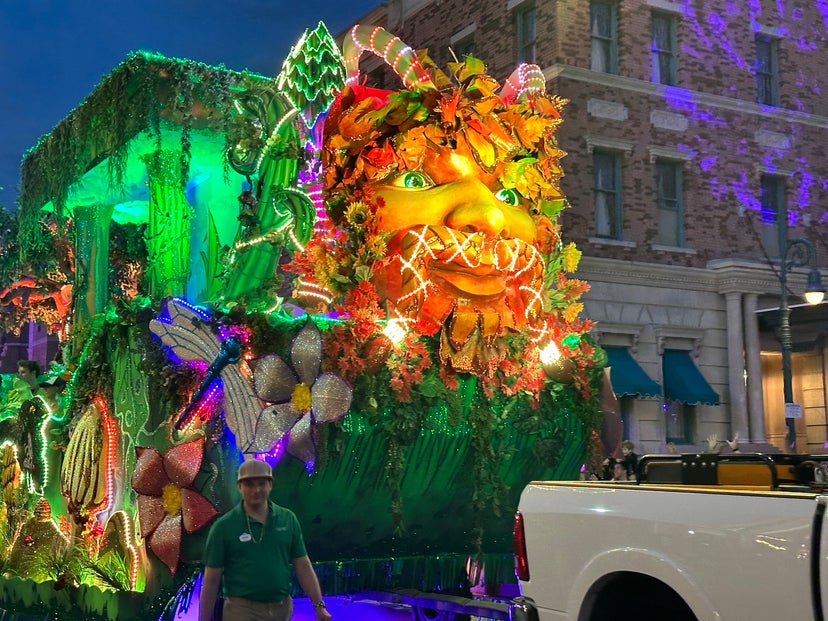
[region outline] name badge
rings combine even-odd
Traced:
[[[239,537],[240,542],[248,542],[252,540],[252,537],[250,533],[244,532],[246,533],[242,533]]]

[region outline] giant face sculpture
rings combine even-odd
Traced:
[[[344,244],[352,246],[363,278],[370,280],[385,303],[389,318],[412,321],[429,333],[441,332],[440,358],[456,370],[484,373],[502,358],[501,338],[524,331],[537,340],[549,334],[549,320],[544,307],[547,258],[561,246],[552,220],[565,203],[557,182],[562,174],[557,161],[564,154],[557,149],[553,136],[563,101],[545,95],[542,75],[537,67],[524,67],[509,79],[506,93],[496,94],[498,84],[484,73],[482,63],[471,58],[453,67],[453,80],[433,68],[429,74],[412,55],[403,71],[396,67],[409,88],[396,93],[357,86],[346,87],[332,108],[326,124],[323,154],[329,214],[335,225],[350,232]],[[406,51],[394,51],[395,40],[378,41],[374,30],[366,40],[398,60]]]
[[[469,153],[447,147],[428,149],[420,168],[394,173],[373,186],[380,205],[376,212],[378,230],[388,235],[387,258],[375,271],[372,280],[393,315],[424,321],[443,328],[440,350],[456,369],[469,370],[486,364],[493,356],[480,356],[498,337],[511,332],[538,317],[542,310],[543,261],[534,245],[538,235],[536,223],[518,192],[503,187],[496,173],[482,171]]]

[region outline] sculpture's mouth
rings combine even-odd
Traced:
[[[506,289],[504,276],[495,270],[491,265],[474,268],[461,267],[453,264],[447,265],[430,265],[429,272],[435,282],[443,281],[458,290],[462,295],[474,297],[481,296],[494,296],[504,294]]]

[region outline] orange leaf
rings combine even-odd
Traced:
[[[482,331],[484,339],[490,341],[497,337],[500,326],[500,313],[487,313],[482,315]]]
[[[487,136],[495,145],[504,151],[509,152],[515,151],[519,146],[512,135],[506,130],[496,117],[489,115],[482,119],[488,131]]]
[[[457,313],[457,311],[451,321],[450,332],[450,340],[453,346],[460,348],[466,343],[474,330],[477,326],[479,317],[476,312],[467,312]]]
[[[447,318],[450,312],[455,307],[455,300],[444,294],[440,293],[427,296],[419,311],[420,318],[426,318],[441,326]]]
[[[467,92],[478,91],[480,97],[489,97],[494,96],[499,86],[496,80],[486,75],[475,75],[469,82],[467,88]]]
[[[455,89],[451,95],[444,93],[440,102],[439,105],[441,113],[441,122],[454,127],[456,120],[457,106],[460,98],[460,92]]]
[[[479,133],[470,127],[467,127],[463,133],[469,146],[471,152],[476,162],[487,172],[492,172],[497,161],[496,152],[493,144]]]
[[[369,148],[364,151],[363,156],[370,164],[378,168],[386,168],[394,162],[394,151],[390,143],[391,142],[385,142],[382,148]]]
[[[425,140],[419,141],[411,140],[404,143],[398,147],[396,152],[397,156],[401,161],[403,167],[409,170],[419,170],[424,160],[427,149]]]
[[[471,107],[476,113],[482,116],[490,115],[497,107],[502,105],[502,103],[498,97],[494,96],[484,98],[475,102]]]
[[[373,103],[371,99],[366,99],[359,102],[352,108],[347,111],[339,121],[339,125],[340,131],[345,141],[349,142],[363,136],[368,132],[373,129],[374,124],[370,117],[366,120],[365,113],[370,111]]]

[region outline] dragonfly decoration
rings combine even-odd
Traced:
[[[250,363],[243,357],[243,343],[233,335],[222,339],[212,332],[208,315],[177,297],[167,301],[164,314],[150,322],[150,330],[182,360],[192,363],[208,364],[206,374],[187,407],[176,420],[176,428],[181,429],[219,381],[223,387],[223,401],[226,424],[235,436],[238,449],[245,454],[269,453],[283,438],[287,437],[287,452],[300,459],[311,469],[315,460],[315,425],[337,420],[345,415],[350,407],[352,396],[350,386],[339,377],[331,373],[319,373],[322,355],[321,333],[310,319],[295,338],[291,350],[291,365],[273,353]]]
[[[203,312],[177,297],[166,302],[164,314],[150,322],[150,330],[179,358],[190,363],[208,363],[207,372],[199,387],[194,394],[190,404],[176,421],[176,428],[181,428],[207,394],[209,386],[220,380],[223,387],[225,421],[235,436],[238,448],[244,453],[255,452],[258,447],[256,440],[256,428],[263,408],[248,379],[252,374],[248,365],[241,355],[241,343],[232,337],[220,341],[210,328],[209,317]]]
[[[208,389],[220,376],[222,370],[229,364],[236,364],[240,362],[243,345],[238,338],[231,336],[221,341],[220,352],[208,367],[205,376],[193,396],[190,403],[181,414],[175,424],[176,429],[180,430],[191,416],[204,397],[208,394]]]

